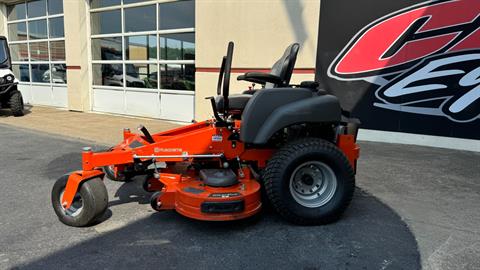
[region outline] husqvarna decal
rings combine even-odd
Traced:
[[[418,114],[440,116],[447,118],[452,121],[462,123],[474,121],[480,117],[480,0],[440,0],[420,3],[389,14],[370,23],[356,34],[330,64],[327,73],[329,77],[342,81],[354,81],[363,80],[378,86],[375,93],[377,100],[373,105],[380,108]]]

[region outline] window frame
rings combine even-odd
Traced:
[[[18,23],[24,22],[26,25],[26,30],[27,38],[23,40],[10,41],[10,37],[8,37],[8,42],[9,46],[16,44],[23,44],[27,45],[28,51],[28,61],[12,61],[12,65],[19,65],[26,64],[28,65],[29,77],[30,81],[26,82],[22,81],[18,78],[20,84],[30,85],[53,86],[67,86],[67,83],[53,83],[51,74],[49,82],[33,82],[32,71],[32,65],[48,64],[50,69],[56,64],[62,64],[66,66],[66,60],[56,61],[52,61],[50,45],[50,42],[59,41],[63,41],[65,45],[65,29],[64,32],[64,37],[50,38],[50,19],[55,18],[64,17],[64,7],[62,8],[63,12],[51,15],[49,14],[48,5],[48,0],[45,3],[46,15],[37,17],[29,18],[28,13],[28,0],[25,0],[11,5],[21,4],[25,4],[26,8],[25,18],[16,20],[7,20],[7,29],[8,29],[8,25]],[[47,38],[39,39],[30,39],[29,36],[30,35],[29,28],[29,22],[36,21],[40,20],[46,20],[47,34]],[[48,61],[43,60],[41,61],[32,61],[31,56],[30,45],[31,43],[47,42],[48,57]],[[63,19],[63,20],[65,24],[65,19]]]
[[[91,49],[92,39],[98,38],[121,37],[122,47],[122,60],[93,60],[93,50],[90,51],[90,66],[92,66],[92,75],[91,86],[95,89],[105,89],[123,91],[143,92],[154,93],[154,92],[161,93],[179,94],[188,95],[194,95],[196,90],[184,90],[164,89],[160,88],[160,76],[161,78],[160,69],[162,64],[191,64],[195,65],[195,60],[160,60],[160,36],[166,34],[191,33],[195,34],[195,27],[173,29],[163,30],[159,30],[159,7],[162,3],[175,2],[180,0],[152,0],[136,3],[124,4],[122,0],[120,5],[116,5],[97,8],[90,8],[89,13],[89,20],[91,20],[91,13],[116,10],[120,10],[121,18],[121,33],[105,34],[92,34],[90,30],[89,38],[90,46]],[[149,5],[155,5],[155,11],[156,15],[155,20],[155,30],[149,31],[129,32],[125,32],[125,9],[137,7],[147,6]],[[158,78],[157,88],[146,88],[126,87],[126,64],[152,64],[157,66]],[[156,44],[157,50],[156,59],[148,60],[126,60],[127,58],[126,51],[127,53],[125,38],[133,36],[144,36],[155,35],[156,37]],[[122,64],[123,70],[123,86],[115,86],[97,85],[93,83],[93,64]]]

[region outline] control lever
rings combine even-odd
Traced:
[[[215,102],[215,98],[213,96],[204,98],[210,100],[211,104],[215,119],[220,123],[225,124],[225,122],[220,116],[218,113],[218,109]]]
[[[155,142],[153,138],[147,129],[143,125],[139,125],[138,128],[138,130],[144,134],[146,141],[150,143],[154,143]]]

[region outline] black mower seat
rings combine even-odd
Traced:
[[[214,187],[226,187],[234,185],[238,183],[237,177],[234,172],[230,169],[202,169],[199,173],[201,178],[206,185]]]
[[[299,43],[294,43],[287,47],[281,58],[274,63],[269,73],[255,72],[248,72],[242,75],[238,76],[237,80],[243,80],[262,84],[266,89],[271,88],[283,87],[288,86],[292,75],[299,48]],[[241,94],[229,95],[228,98],[229,102],[228,106],[228,110],[233,111],[239,111],[242,113],[248,101],[257,90],[258,89],[246,90]],[[224,110],[224,97],[219,95],[215,97],[216,106],[218,111],[223,112]]]
[[[236,94],[238,95],[233,95],[229,97],[229,108],[232,110],[243,110],[248,102],[252,96],[251,94]]]
[[[229,98],[229,110],[238,110],[243,111],[247,103],[252,96],[251,94],[236,94],[234,95],[230,95]],[[215,99],[217,109],[220,111],[224,111],[224,97],[222,96],[217,96]]]
[[[298,52],[300,47],[298,43],[293,43],[287,47],[284,53],[281,58],[276,61],[273,65],[269,73],[257,72],[248,72],[244,74],[237,77],[237,80],[242,80],[262,84],[266,88],[272,88],[283,87],[288,86],[292,75]]]

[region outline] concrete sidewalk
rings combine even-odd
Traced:
[[[478,209],[480,202],[480,153],[464,151],[406,145],[369,142],[360,142],[362,150],[357,177],[357,186],[375,197],[393,209],[410,228],[413,232],[421,255],[422,265],[424,269],[480,269],[480,215]],[[77,138],[101,144],[113,145],[121,141],[123,127],[136,128],[140,123],[145,125],[152,133],[178,126],[173,123],[157,120],[106,115],[91,113],[77,113],[64,110],[40,107],[33,107],[30,113],[23,117],[17,118],[5,116],[5,112],[0,111],[0,123],[59,135],[63,137]]]
[[[9,110],[0,110],[0,124],[5,124],[17,127],[30,129],[57,135],[110,145],[119,143],[123,139],[122,130],[127,127],[134,132],[140,123],[148,128],[151,133],[155,133],[160,131],[167,130],[181,125],[172,122],[143,118],[110,115],[106,114],[74,112],[62,109],[47,107],[35,106],[28,109],[24,117],[13,117]]]

